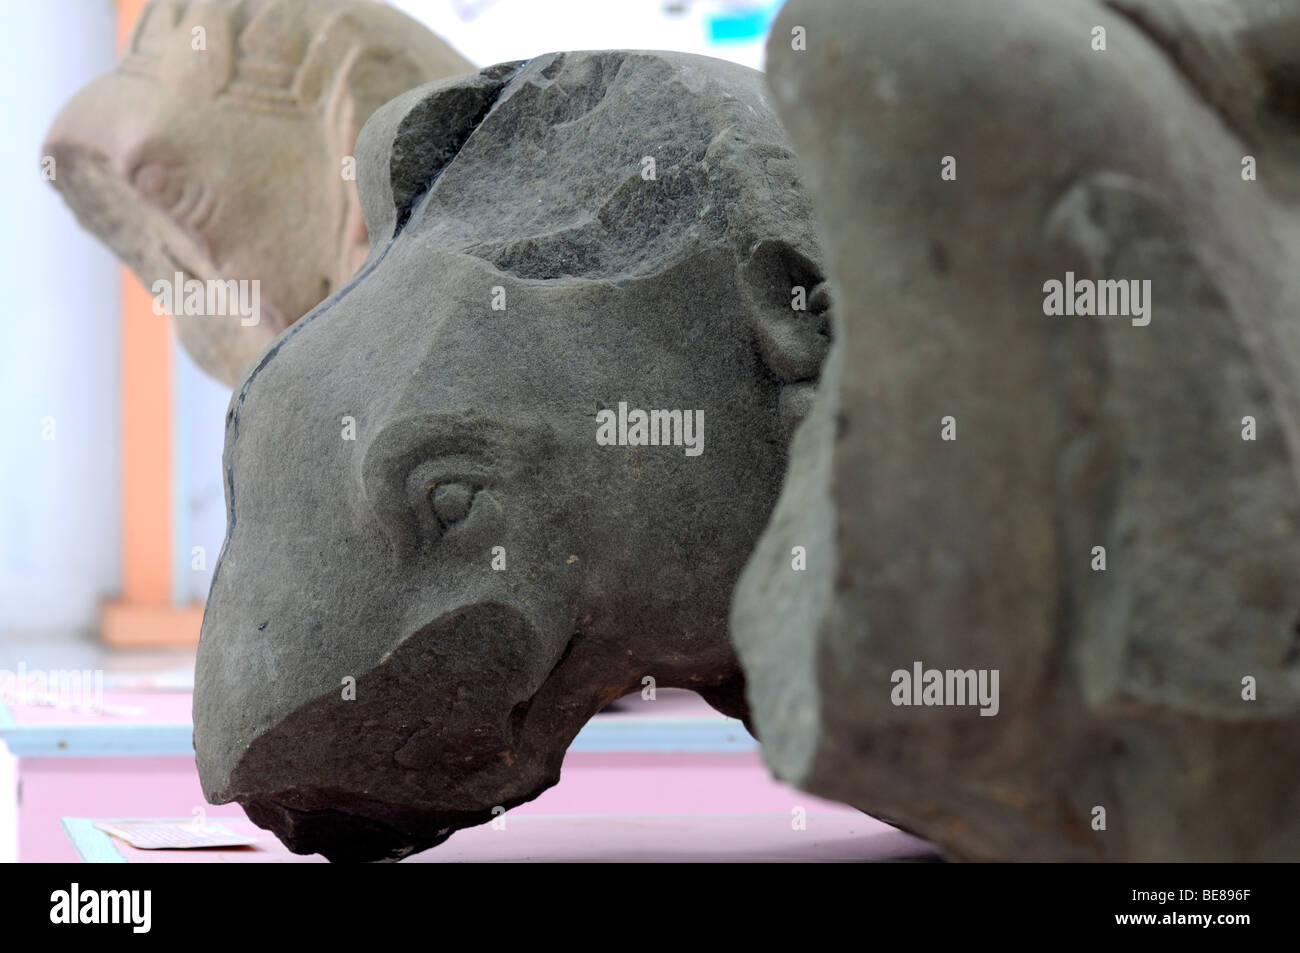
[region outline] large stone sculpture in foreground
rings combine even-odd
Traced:
[[[277,340],[239,385],[228,414],[225,456],[229,531],[207,605],[196,671],[195,742],[204,793],[214,802],[236,801],[293,849],[345,860],[404,856],[533,797],[557,781],[564,751],[583,723],[611,700],[644,684],[693,688],[720,711],[745,718],[743,680],[726,632],[731,591],[781,486],[788,430],[801,414],[827,346],[810,206],[796,185],[794,160],[757,72],[709,58],[664,53],[591,52],[549,55],[404,93],[374,115],[359,137],[360,189],[372,251],[356,277]],[[602,446],[597,431],[611,413],[633,425],[642,410],[676,412],[650,445]],[[792,310],[792,287],[804,287],[812,307]]]
[[[151,290],[158,281],[260,281],[257,312],[246,284],[246,313],[188,313],[173,307],[179,340],[202,370],[231,385],[273,337],[346,281],[364,258],[368,245],[350,163],[357,131],[374,110],[398,94],[430,81],[472,71],[475,67],[412,18],[370,0],[238,0],[221,4],[154,0],[142,12],[118,69],[84,87],[62,110],[48,133],[43,152],[54,159],[53,182],[84,225],[108,245]]]
[[[764,756],[779,777],[896,822],[962,859],[1300,860],[1300,216],[1299,18],[1295,5],[1010,0],[975,4],[794,0],[777,20],[769,46],[769,81],[826,230],[836,338],[813,412],[793,442],[791,472],[771,524],[737,590],[734,631]],[[1051,284],[1149,279],[1148,314],[1049,316]],[[922,669],[999,671],[997,704],[932,707],[909,677]],[[791,547],[806,547],[807,571],[791,571]]]

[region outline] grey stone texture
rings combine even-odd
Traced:
[[[786,443],[829,346],[823,294],[805,312],[792,310],[792,286],[815,290],[822,280],[812,212],[760,73],[707,57],[651,52],[555,53],[410,90],[375,112],[356,146],[370,254],[356,276],[274,342],[242,379],[229,408],[225,454],[228,531],[205,615],[196,675],[195,742],[204,794],[215,803],[235,801],[294,850],[346,861],[401,858],[535,796],[557,782],[565,748],[593,713],[643,683],[695,689],[719,711],[745,718],[743,676],[727,635],[732,588],[773,506],[786,465]],[[599,445],[597,416],[619,407],[703,412],[703,452],[692,456],[681,445]]]
[[[796,433],[784,493],[736,593],[733,635],[746,672],[754,722],[772,771],[807,791],[848,802],[931,840],[954,859],[1300,860],[1300,247],[1300,11],[1295,4],[1001,0],[979,4],[875,0],[790,0],[769,37],[768,79],[825,230],[835,341],[810,419]],[[894,671],[925,668],[1000,671],[1000,713],[984,718],[975,707],[894,705]],[[1045,284],[1070,272],[1085,280],[1150,280],[1151,318],[1045,315]],[[807,547],[807,571],[791,570],[791,547]],[[942,418],[954,417],[956,440],[942,440]],[[1257,160],[1258,180],[1243,179],[1245,156]],[[1106,28],[1106,50],[1093,49],[1094,26]],[[807,50],[791,49],[794,28],[804,28]],[[945,157],[956,159],[956,179],[941,177]],[[1106,570],[1095,571],[1095,546],[1105,547]]]

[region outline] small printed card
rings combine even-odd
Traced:
[[[96,822],[95,827],[112,835],[139,849],[180,849],[248,846],[257,843],[257,837],[237,833],[222,823],[210,821],[120,820]]]

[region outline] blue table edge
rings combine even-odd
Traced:
[[[84,757],[193,755],[192,724],[125,723],[115,724],[17,724],[8,708],[0,702],[0,737],[14,757]],[[758,744],[738,719],[717,717],[644,717],[620,715],[605,717],[597,715],[583,727],[567,750],[579,752],[620,753],[739,753],[758,749]]]

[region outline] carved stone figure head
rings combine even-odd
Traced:
[[[644,683],[695,689],[720,711],[745,717],[742,676],[727,635],[730,591],[774,501],[786,463],[786,434],[805,408],[828,342],[811,214],[758,72],[710,58],[648,51],[551,54],[407,92],[376,112],[357,143],[370,255],[356,276],[277,341],[240,383],[228,415],[225,457],[229,530],[208,603],[196,675],[195,740],[204,792],[214,802],[236,801],[295,850],[340,858],[401,857],[539,794],[557,781],[564,751],[581,726],[607,703]]]
[[[357,132],[372,112],[395,95],[431,80],[474,70],[472,65],[417,22],[388,7],[365,0],[234,0],[230,2],[153,1],[143,11],[117,70],[88,84],[60,112],[48,133],[43,151],[54,158],[54,183],[85,226],[105,241],[150,289],[158,280],[255,280],[260,282],[257,321],[240,314],[175,314],[179,340],[201,368],[231,385],[252,359],[279,332],[344,283],[365,256],[367,242],[350,160]]]

